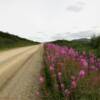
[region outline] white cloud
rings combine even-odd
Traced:
[[[79,6],[72,5],[68,7],[67,10],[74,12],[80,12],[83,8]]]
[[[33,39],[33,40],[41,42],[44,42],[58,40],[63,40],[61,39],[69,40],[83,38],[91,38],[94,34],[99,35],[100,35],[100,32],[98,32],[94,30],[90,30],[86,31],[74,32],[71,33],[69,32],[63,33],[55,33],[57,34],[53,33],[40,33],[42,32],[35,33],[29,36],[26,37],[32,39]],[[48,36],[48,34],[49,34],[49,35]]]
[[[75,2],[73,5],[69,5],[67,8],[68,11],[75,12],[79,12],[83,10],[85,5],[85,2],[77,1],[79,2]]]
[[[60,38],[64,38],[62,37],[66,35],[64,34],[69,32],[73,34],[77,32],[91,30],[95,29],[96,31],[100,31],[100,11],[99,13],[100,5],[99,7],[100,1],[98,0],[0,0],[0,30],[5,31],[7,31],[13,34],[14,34],[31,39],[41,41],[53,40],[55,37],[55,39]],[[67,36],[71,38],[72,35],[69,35]],[[59,32],[62,35],[58,35]],[[75,13],[72,13],[70,12],[74,12]],[[81,35],[85,36],[84,34]],[[77,36],[76,34],[75,36]],[[41,33],[38,33],[39,32]]]

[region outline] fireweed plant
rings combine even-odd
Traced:
[[[60,46],[52,44],[44,44],[44,56],[43,54],[44,62],[44,67],[39,78],[39,82],[40,86],[39,91],[35,94],[43,99],[41,100],[100,100],[100,59],[95,57],[95,56],[92,51],[88,56],[84,50],[82,54],[81,54],[73,48],[66,47],[64,46]]]

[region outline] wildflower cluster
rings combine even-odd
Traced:
[[[43,74],[40,77],[40,83],[42,88],[41,89],[44,96],[45,97],[49,96],[47,97],[51,98],[49,97],[53,96],[53,98],[57,98],[55,97],[59,96],[60,100],[65,100],[66,98],[70,100],[71,100],[72,96],[74,99],[75,93],[78,87],[79,87],[79,83],[82,79],[84,80],[85,78],[93,73],[98,73],[100,70],[100,59],[97,59],[93,53],[91,52],[89,56],[87,56],[85,50],[81,55],[79,52],[72,48],[66,47],[62,47],[57,45],[51,44],[45,44],[44,47],[44,62],[45,66],[43,70],[44,70]],[[57,99],[53,99],[55,100]]]

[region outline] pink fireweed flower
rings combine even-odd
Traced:
[[[38,96],[40,96],[40,92],[38,91],[36,91],[35,95]]]
[[[82,78],[85,76],[85,71],[83,70],[82,69],[79,73],[79,77]]]
[[[54,67],[52,66],[50,66],[50,71],[54,71]]]
[[[91,55],[89,56],[95,58],[95,56],[92,50],[89,55]]]
[[[94,64],[95,62],[95,58],[94,57],[90,57],[90,64]]]
[[[54,74],[54,69],[55,71],[54,67],[50,66],[50,68],[49,68],[52,75]]]
[[[51,56],[48,56],[48,61],[51,61]]]
[[[97,71],[97,68],[95,66],[91,66],[90,69],[92,71]]]
[[[58,72],[58,78],[60,81],[62,77],[62,73],[60,72]]]
[[[68,96],[72,93],[67,89],[66,88],[64,92],[65,96]]]
[[[62,76],[62,73],[60,72],[58,72],[58,76]]]
[[[84,51],[82,52],[83,56],[86,56],[86,52]]]
[[[65,50],[63,49],[65,48],[61,49],[60,53],[62,54],[60,55],[65,55]]]
[[[86,61],[87,60],[82,58],[80,61],[81,65],[85,67],[88,67],[88,62]]]
[[[43,84],[45,80],[43,76],[40,76],[39,80],[41,84]]]
[[[97,59],[96,66],[96,68],[100,70],[100,59]]]
[[[61,88],[63,91],[65,87],[63,83],[61,83]]]
[[[71,84],[71,88],[75,89],[77,86],[77,82],[76,81],[72,81]]]

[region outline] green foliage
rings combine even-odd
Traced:
[[[99,78],[100,74],[98,71],[98,73],[96,72],[92,73],[94,72],[90,73],[89,75],[82,79],[78,82],[78,86],[76,90],[75,89],[75,94],[79,94],[75,97],[75,100],[99,100],[100,98],[99,99],[100,95],[100,85],[99,87],[100,81],[99,79],[100,77]],[[98,78],[98,81],[95,80]]]
[[[46,83],[45,86],[46,84],[46,88],[51,89],[49,88],[53,88],[53,85],[50,73],[49,67],[47,65],[44,69],[44,71]]]
[[[98,48],[96,49],[100,48],[100,36],[96,37],[97,36],[93,36],[91,39],[90,46],[91,44],[91,48],[92,46],[94,49]]]
[[[19,37],[8,33],[6,32],[1,32],[0,30],[0,50],[2,50],[16,47],[27,46],[28,45],[39,44],[37,42],[33,42],[33,41],[22,38]]]
[[[96,36],[98,37],[94,36],[90,39],[82,39],[69,41],[65,40],[58,40],[51,43],[57,44],[63,46],[72,47],[79,51],[81,53],[83,52],[81,51],[86,51],[86,52],[88,55],[91,51],[94,52],[97,57],[100,57],[100,36]]]

